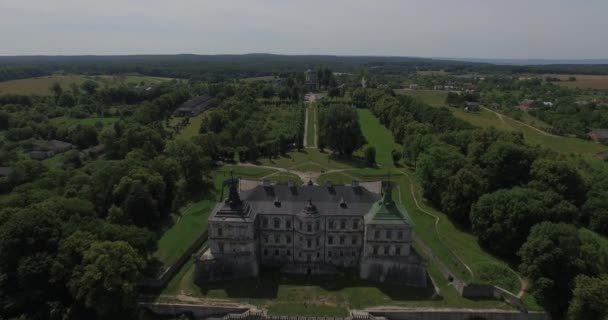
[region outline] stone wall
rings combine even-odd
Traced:
[[[177,316],[183,314],[188,314],[200,319],[212,317],[223,317],[232,314],[238,314],[246,312],[250,309],[246,307],[230,306],[213,306],[189,304],[169,303],[149,303],[141,302],[138,307],[146,309],[156,314],[166,316]]]
[[[166,267],[158,277],[154,278],[145,278],[138,284],[140,287],[152,289],[161,289],[165,287],[169,282],[177,273],[185,263],[191,259],[192,255],[206,242],[208,238],[208,234],[205,230],[205,232],[199,236],[173,265]]]
[[[369,310],[369,313],[376,317],[384,317],[391,320],[483,320],[545,320],[549,319],[546,313],[538,312],[523,313],[519,312],[496,310],[482,310],[460,309],[439,309],[427,310],[414,309],[410,310],[380,311]]]

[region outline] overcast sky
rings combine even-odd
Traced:
[[[158,54],[191,53],[199,54],[250,53],[368,55],[387,55],[433,57],[503,58],[542,58],[565,59],[608,58],[608,0],[320,0],[72,0],[0,0],[0,55],[29,55],[38,54],[61,55],[90,54]]]

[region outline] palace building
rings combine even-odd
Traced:
[[[361,184],[354,182],[350,185],[317,185],[272,184],[268,182],[259,182],[243,191],[233,179],[226,202],[217,204],[209,218],[208,225],[209,235],[208,248],[195,258],[195,281],[200,282],[258,276],[261,268],[279,268],[282,272],[296,274],[332,274],[343,268],[353,269],[364,279],[382,282],[388,281],[417,286],[427,286],[426,263],[411,247],[413,226],[406,210],[393,199],[390,182],[382,189],[382,182],[376,182],[376,188],[371,188],[369,183]]]

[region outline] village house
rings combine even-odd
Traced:
[[[588,135],[593,141],[603,143],[608,143],[608,129],[596,129],[588,133]]]
[[[190,99],[182,104],[174,111],[173,115],[176,117],[193,117],[198,115],[209,108],[209,101],[212,99],[208,96],[204,95],[202,96],[198,96]]]
[[[34,160],[44,160],[52,157],[56,154],[62,153],[72,149],[74,146],[70,143],[58,140],[51,140],[47,141],[35,141],[32,150],[28,154],[29,157]]]
[[[355,182],[350,185],[307,185],[259,183],[248,190],[238,193],[237,182],[233,180],[227,200],[216,205],[209,218],[209,246],[203,253],[195,257],[195,282],[201,282],[257,276],[262,268],[274,268],[289,274],[336,274],[341,269],[355,270],[361,278],[374,281],[402,283],[414,286],[427,286],[426,263],[412,248],[413,225],[404,207],[394,200],[388,183],[380,193],[382,182],[377,182],[377,188],[363,186]]]
[[[527,100],[523,100],[516,108],[524,112],[529,112],[529,111],[534,109],[534,105],[535,101],[534,100],[526,99]]]
[[[417,90],[418,89],[418,85],[416,84],[410,84],[409,87],[409,89],[413,90]]]

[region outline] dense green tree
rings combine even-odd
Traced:
[[[350,156],[356,150],[363,146],[365,142],[359,123],[359,119],[355,108],[344,105],[332,105],[326,110],[320,113],[319,125],[321,138],[326,146],[336,152]]]
[[[543,191],[551,190],[557,193],[567,200],[578,206],[582,205],[586,199],[587,188],[584,180],[576,168],[570,162],[544,159],[540,159],[535,161],[532,165],[530,187]]]
[[[498,141],[490,146],[481,159],[481,166],[485,171],[488,178],[489,184],[492,189],[506,188],[524,184],[529,180],[531,166],[535,158],[534,151],[523,145],[518,145],[510,142]]]
[[[402,153],[400,151],[393,149],[391,152],[391,156],[394,164],[398,164],[400,161],[402,157]]]
[[[10,119],[10,115],[9,113],[4,111],[0,111],[0,131],[9,129]]]
[[[370,106],[370,100],[367,93],[365,89],[361,88],[357,88],[351,93],[351,97],[353,105],[358,108],[369,108]]]
[[[364,153],[364,158],[367,165],[367,166],[372,167],[376,164],[376,151],[375,147],[371,146],[369,146],[365,148]]]
[[[105,127],[101,132],[98,139],[100,143],[104,145],[107,157],[111,159],[117,159],[123,157],[126,151],[126,148],[121,142],[118,135],[113,127]]]
[[[86,80],[81,84],[81,88],[88,94],[91,95],[95,93],[97,89],[98,85],[97,82],[90,80]]]
[[[199,192],[203,184],[204,175],[206,175],[208,167],[208,161],[202,151],[201,148],[192,142],[184,140],[177,140],[170,143],[167,148],[168,154],[176,160],[180,167],[182,175],[186,182],[186,187],[189,192]]]
[[[63,93],[63,89],[60,83],[58,82],[54,82],[50,89],[54,96],[56,102],[57,102]]]
[[[434,204],[440,207],[441,201],[441,195],[447,188],[449,178],[455,174],[458,170],[466,165],[466,158],[452,146],[444,145],[437,145],[431,147],[419,156],[416,169],[416,173],[420,178],[424,196]]]
[[[603,320],[608,318],[608,274],[604,274],[597,277],[591,277],[583,275],[576,276],[575,285],[571,302],[568,311],[568,318],[572,320],[586,319],[587,320]]]
[[[591,255],[585,247],[602,248],[601,239],[587,236],[581,237],[578,230],[573,225],[544,222],[533,227],[527,240],[518,253],[521,258],[520,271],[533,281],[533,294],[538,302],[556,318],[562,318],[568,308],[568,304],[572,295],[572,291],[575,277],[580,274],[596,275],[599,270],[606,272],[606,267],[598,261],[606,261],[606,251],[593,250]]]
[[[124,312],[132,310],[137,293],[136,286],[144,266],[144,261],[139,255],[128,243],[121,241],[93,242],[88,249],[84,252],[82,264],[74,270],[73,275],[67,284],[71,292],[78,301],[88,308],[94,309],[100,317],[123,316]]]
[[[162,176],[156,172],[148,169],[139,168],[132,171],[121,179],[114,189],[113,193],[116,203],[121,205],[122,209],[132,222],[140,226],[149,226],[154,225],[159,222],[162,211],[166,208],[165,199],[166,186]]]
[[[505,257],[513,257],[519,248],[525,241],[530,229],[534,224],[546,221],[573,221],[577,213],[575,207],[561,199],[559,195],[552,192],[542,192],[532,189],[517,187],[512,189],[504,189],[481,196],[477,202],[472,206],[471,217],[472,229],[477,236],[480,244],[492,252]]]
[[[456,172],[453,176],[449,177],[447,188],[441,196],[441,209],[451,218],[463,226],[470,226],[470,221],[469,215],[472,206],[487,189],[487,183],[484,178],[481,170],[477,167],[464,167]]]
[[[79,124],[70,130],[70,139],[74,144],[80,148],[88,148],[94,146],[98,144],[98,133],[96,128],[92,125],[85,125]]]

